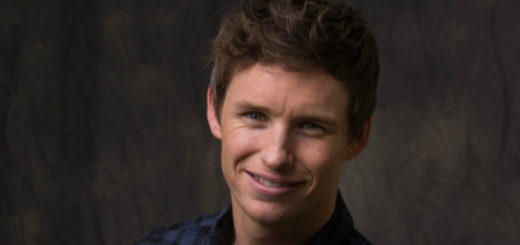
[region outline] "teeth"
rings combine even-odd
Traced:
[[[286,184],[282,184],[273,182],[262,178],[257,176],[254,176],[254,178],[263,184],[270,187],[280,187],[289,186]]]

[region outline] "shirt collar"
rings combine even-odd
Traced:
[[[354,231],[352,218],[350,214],[339,190],[338,189],[335,207],[333,214],[326,224],[325,224],[311,240],[308,244],[334,244],[348,241],[352,235],[353,231]],[[232,215],[231,204],[228,204],[216,217],[213,225],[211,229],[212,240],[212,244],[231,244],[234,238],[234,231]]]
[[[308,244],[346,244],[349,240],[354,230],[353,227],[353,222],[352,218],[350,214],[339,190],[338,191],[336,201],[336,205],[333,214],[329,220],[318,232],[311,240]]]
[[[234,237],[234,231],[232,215],[231,204],[229,204],[216,216],[215,221],[211,229],[212,238],[210,244],[232,244]]]

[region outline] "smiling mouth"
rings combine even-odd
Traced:
[[[284,183],[278,183],[271,181],[265,179],[255,175],[252,175],[253,177],[261,183],[267,186],[272,187],[286,187],[290,186],[290,184]]]
[[[268,187],[277,188],[291,187],[297,185],[301,184],[304,182],[302,181],[291,181],[281,180],[267,179],[258,175],[254,174],[250,172],[247,172],[249,175],[257,181],[264,185]]]
[[[245,171],[250,178],[250,187],[259,195],[264,198],[268,198],[268,200],[274,200],[285,196],[298,190],[305,185],[306,181],[302,180],[296,180],[285,178],[279,178],[260,175],[255,174],[251,172]]]

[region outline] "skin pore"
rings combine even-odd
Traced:
[[[212,134],[222,142],[222,172],[231,192],[233,220],[235,231],[235,244],[302,244],[309,240],[328,220],[334,211],[341,170],[344,161],[356,157],[367,143],[370,126],[370,119],[365,125],[360,135],[349,141],[348,113],[348,92],[342,84],[320,69],[314,69],[304,72],[287,71],[279,66],[257,63],[236,73],[230,82],[220,112],[216,112],[212,102],[213,91],[209,88],[207,96],[207,115]],[[216,113],[220,113],[220,120],[216,118]]]

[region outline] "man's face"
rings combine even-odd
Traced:
[[[278,66],[256,64],[235,74],[228,87],[221,111],[219,122],[216,118],[214,108],[211,101],[212,91],[208,91],[208,118],[212,132],[222,143],[221,161],[223,174],[231,192],[234,215],[242,215],[264,224],[271,224],[301,217],[306,215],[317,216],[329,215],[334,206],[343,161],[355,157],[361,150],[349,143],[347,110],[348,106],[348,92],[339,82],[321,70],[306,72],[289,72]]]

